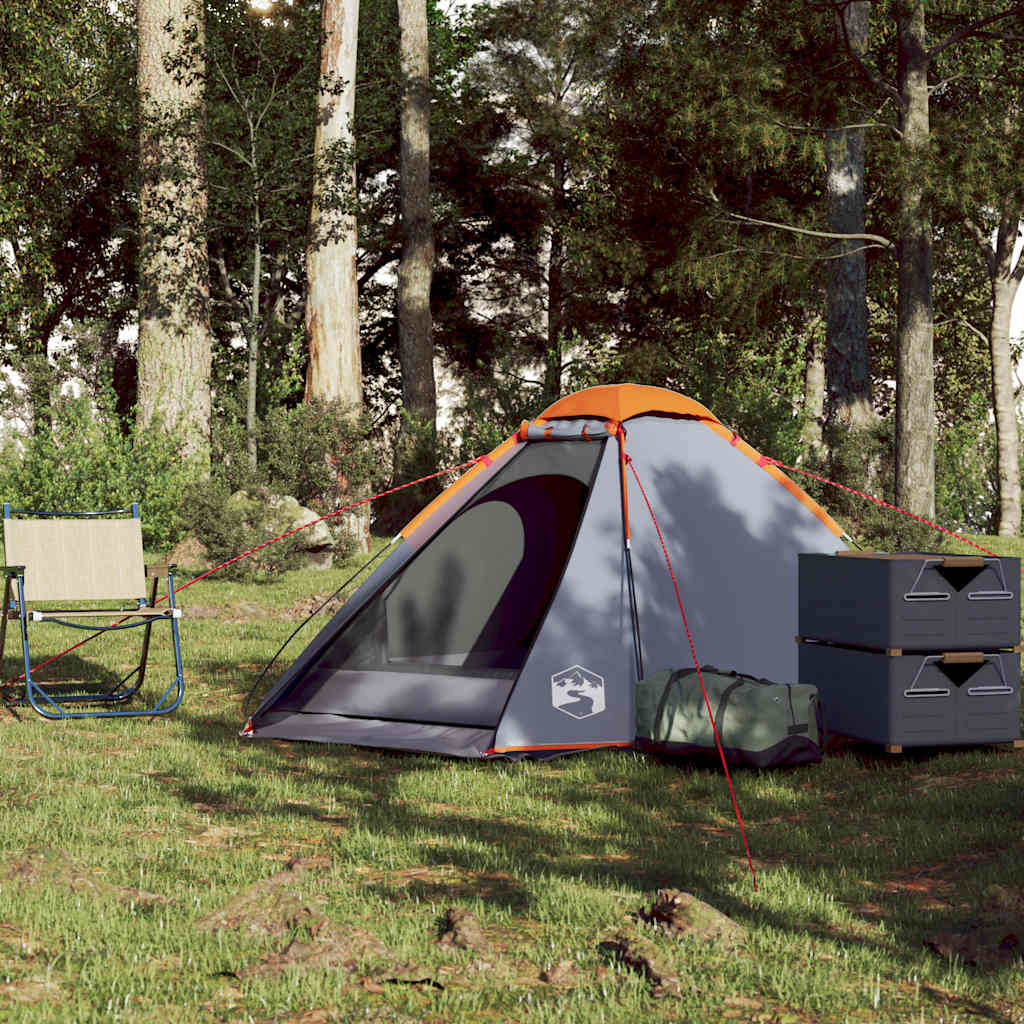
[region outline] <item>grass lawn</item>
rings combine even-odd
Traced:
[[[712,765],[664,762],[610,750],[541,763],[477,763],[332,746],[242,740],[243,696],[315,594],[328,594],[350,571],[290,573],[274,583],[248,586],[210,578],[180,595],[188,691],[181,709],[164,719],[44,722],[30,711],[0,712],[0,1021],[208,1021],[657,1022],[1024,1022],[1024,969],[1012,951],[1017,920],[1024,949],[1024,754],[994,748],[888,756],[870,747],[848,746],[812,767],[733,775],[760,881],[754,892],[723,776]],[[672,937],[631,921],[666,886],[689,891],[727,914],[748,932],[739,948]],[[981,926],[999,913],[1005,952],[978,967],[925,948],[924,937]],[[680,983],[678,993],[607,953],[601,941],[625,926],[641,934]],[[442,920],[450,907],[471,911],[483,927],[475,948],[438,944]],[[161,641],[151,659],[149,687],[170,676],[169,647]],[[285,664],[314,632],[314,621],[288,649]],[[11,637],[4,678],[18,671]],[[127,666],[127,653],[111,645],[106,656]]]

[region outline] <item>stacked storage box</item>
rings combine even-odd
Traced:
[[[1020,559],[910,553],[898,554],[852,551],[835,554],[799,554],[799,682],[818,686],[830,730],[898,750],[905,746],[960,745],[1014,741],[1020,738]]]

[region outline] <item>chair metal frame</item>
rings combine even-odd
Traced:
[[[141,524],[116,531],[124,534],[127,549],[111,557],[111,564],[121,571],[120,585],[113,585],[107,595],[99,573],[90,574],[81,589],[89,595],[84,600],[125,600],[125,587],[129,587],[134,607],[62,608],[30,608],[37,601],[51,605],[53,598],[33,598],[33,578],[59,581],[54,585],[61,596],[73,601],[75,566],[71,564],[74,553],[55,543],[44,553],[25,544],[26,563],[0,566],[5,580],[3,604],[0,610],[0,663],[4,654],[8,620],[19,619],[24,666],[25,692],[11,703],[30,706],[46,719],[101,717],[150,717],[174,712],[185,696],[179,629],[181,610],[176,606],[172,564],[142,565]],[[29,622],[50,622],[76,629],[92,631],[95,637],[111,631],[142,627],[144,631],[139,664],[105,692],[83,688],[92,685],[85,681],[63,680],[41,683],[34,678],[29,639]],[[145,678],[153,623],[158,620],[170,621],[176,673],[174,680],[147,709],[103,710],[109,706],[124,704],[141,690]],[[5,554],[22,551],[17,542],[8,546],[9,525],[19,521],[15,516],[61,521],[120,523],[127,520],[111,518],[121,515],[140,521],[139,503],[133,503],[126,508],[93,513],[44,512],[14,508],[3,502],[2,512],[5,529]],[[166,607],[157,607],[158,582],[166,576],[168,587]],[[74,619],[114,617],[118,620],[108,625],[70,621]],[[88,710],[70,710],[64,705],[96,705]],[[84,530],[102,539],[96,528],[85,526]],[[145,580],[152,580],[147,598]],[[60,531],[50,530],[54,539]]]

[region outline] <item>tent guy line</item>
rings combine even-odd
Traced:
[[[914,514],[900,507],[866,493],[836,482],[806,470],[788,465],[778,460],[762,456],[765,465],[770,465],[806,476],[810,478],[872,502],[882,507],[899,513],[935,529],[981,551],[991,557],[999,557],[995,553],[964,536],[925,517]],[[1024,577],[1024,566],[1020,574]]]
[[[275,543],[317,524],[415,485],[480,464],[488,464],[490,456],[484,455],[402,484],[345,506],[286,531],[251,548],[225,561],[187,582],[174,588],[175,595],[221,570]],[[75,644],[32,667],[32,672],[51,664],[103,634],[107,630],[99,630]],[[154,606],[168,600],[170,594],[164,594],[154,602]],[[11,679],[13,684],[24,678],[24,673]],[[378,557],[374,555],[359,571]],[[114,625],[124,622],[123,618],[115,621]]]
[[[487,465],[490,461],[490,455],[482,455],[423,477],[399,485],[354,503],[339,508],[283,533],[233,557],[185,583],[174,588],[176,594],[244,558],[248,557],[273,544],[319,523],[399,491],[436,478],[481,464]],[[992,557],[997,557],[995,553],[958,533],[933,521],[866,493],[805,470],[767,456],[761,456],[758,463],[803,475],[825,484],[845,491],[920,522],[979,550]],[[98,632],[32,667],[32,672],[51,664],[103,634]],[[168,593],[157,599],[158,604],[168,599]],[[10,681],[17,682],[25,677],[21,674]]]
[[[721,741],[715,715],[711,706],[692,635],[667,547],[653,508],[633,462],[623,446],[622,451],[623,461],[631,471],[646,505],[658,537],[672,584],[696,670],[707,712],[740,831],[748,864],[752,879],[753,889],[757,892],[757,876],[752,860],[745,828]],[[622,434],[620,426],[620,439]]]

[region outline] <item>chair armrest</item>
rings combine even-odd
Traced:
[[[145,574],[146,578],[159,578],[166,577],[171,570],[177,568],[177,563],[161,563],[145,567]]]

